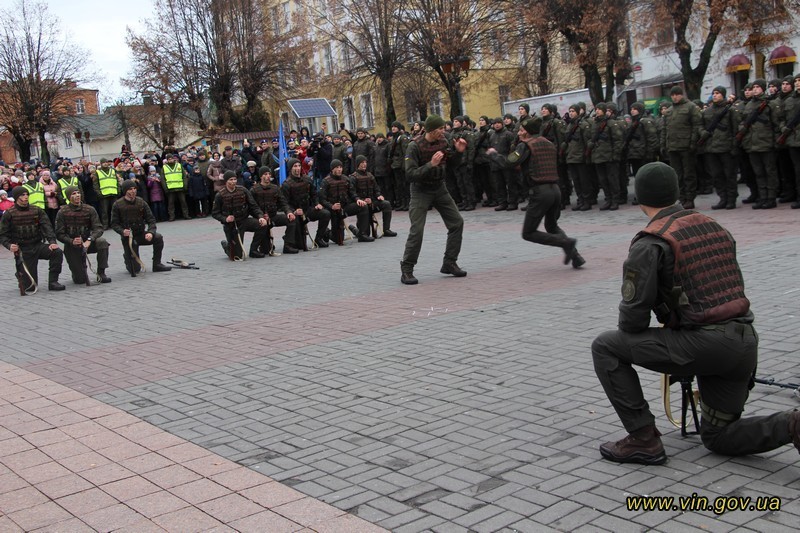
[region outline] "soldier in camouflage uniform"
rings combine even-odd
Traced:
[[[63,252],[58,246],[55,234],[44,209],[29,204],[29,192],[24,186],[17,186],[11,191],[16,204],[6,210],[0,220],[0,244],[15,254],[20,252],[23,261],[30,272],[34,282],[38,284],[38,260],[49,260],[49,268],[48,289],[54,291],[66,289],[58,280],[62,268]]]
[[[157,272],[171,271],[171,267],[161,264],[164,242],[162,236],[156,232],[157,227],[156,220],[147,204],[142,198],[137,196],[137,187],[134,180],[125,180],[122,184],[123,196],[112,205],[111,216],[111,228],[121,236],[123,251],[123,257],[126,268],[133,277],[139,272],[140,266],[134,259],[132,253],[139,257],[139,246],[153,246],[152,271]],[[132,237],[132,250],[129,246],[129,237]]]
[[[332,214],[318,202],[317,193],[314,188],[310,177],[302,175],[302,168],[299,160],[292,158],[287,161],[288,177],[281,186],[281,191],[292,212],[299,220],[297,227],[298,236],[291,242],[300,243],[304,242],[307,221],[318,221],[317,231],[314,240],[320,248],[328,248],[328,226]]]
[[[467,143],[467,150],[457,166],[451,166],[462,202],[458,205],[459,211],[470,211],[474,210],[476,206],[475,193],[472,177],[475,145],[475,139],[473,133],[467,124],[464,116],[458,116],[453,119],[453,128],[451,132],[451,139],[454,141],[458,139],[464,139]]]
[[[64,256],[71,272],[73,281],[77,284],[86,284],[87,266],[84,262],[84,248],[86,254],[96,253],[97,259],[97,276],[101,283],[110,283],[111,279],[105,273],[108,266],[109,243],[103,236],[103,227],[98,214],[94,208],[82,202],[82,193],[76,186],[69,186],[64,191],[68,201],[57,213],[55,223],[56,238],[64,244]]]
[[[457,261],[460,252],[464,222],[456,206],[445,185],[446,165],[450,162],[457,164],[467,148],[465,139],[458,139],[452,143],[445,138],[445,122],[440,116],[432,114],[428,116],[425,122],[425,134],[409,143],[406,155],[405,172],[412,185],[409,215],[411,225],[401,265],[401,283],[411,285],[419,283],[413,272],[418,259],[422,244],[423,233],[428,210],[432,207],[439,212],[448,231],[444,259],[440,272],[462,278],[468,274],[458,266]]]
[[[259,169],[260,181],[249,190],[256,204],[262,211],[267,218],[270,227],[285,227],[283,254],[298,254],[298,246],[294,240],[297,235],[297,222],[278,186],[272,182],[272,175],[268,166],[263,166]],[[264,241],[259,251],[263,253],[269,253],[272,243]]]
[[[369,212],[366,202],[356,196],[354,187],[350,179],[343,175],[343,163],[338,160],[332,160],[330,174],[323,179],[319,193],[319,202],[331,215],[331,233],[335,235],[335,240],[339,245],[343,244],[346,216],[357,215],[358,232],[354,232],[358,238],[359,242],[371,242],[375,239],[369,236]],[[356,159],[356,165],[369,165],[366,156],[360,154]]]
[[[392,209],[391,205],[383,196],[377,179],[370,173],[366,169],[366,161],[359,159],[355,173],[351,174],[350,179],[353,186],[356,198],[365,201],[370,219],[373,213],[382,212],[382,237],[393,237],[398,234],[390,229],[392,216]],[[370,220],[367,220],[367,224],[359,228],[361,235],[369,235],[369,228]],[[374,238],[380,237],[381,235],[373,235]]]
[[[409,184],[405,177],[404,168],[405,153],[408,142],[408,137],[405,132],[404,127],[400,122],[396,121],[391,124],[392,135],[388,150],[388,158],[390,163],[395,194],[395,202],[394,206],[399,210],[408,210],[410,197]]]

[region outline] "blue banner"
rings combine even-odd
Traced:
[[[286,179],[287,175],[286,163],[287,153],[286,141],[284,133],[284,127],[281,119],[279,126],[279,132],[278,136],[279,144],[279,152],[278,157],[279,161],[279,184],[283,184]]]

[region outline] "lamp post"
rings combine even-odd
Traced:
[[[456,58],[451,57],[446,59],[441,64],[442,71],[453,79],[456,99],[455,108],[453,111],[453,116],[462,115],[464,112],[462,104],[462,99],[460,82],[467,77],[470,66],[470,61],[469,57],[463,56]]]
[[[81,132],[76,130],[74,133],[76,139],[79,143],[81,147],[82,154],[82,158],[86,157],[85,156],[84,149],[84,142],[89,142],[90,138],[90,134],[89,131]]]

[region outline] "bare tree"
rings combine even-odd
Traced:
[[[630,0],[539,0],[529,3],[526,12],[527,20],[532,23],[542,20],[550,21],[553,25],[564,37],[576,56],[576,60],[584,75],[585,85],[588,89],[593,103],[610,100],[613,96],[614,86],[619,84],[630,72],[629,57],[619,50],[619,43],[626,40],[625,25]]]
[[[700,97],[704,78],[708,69],[717,40],[728,25],[741,27],[728,16],[735,11],[739,0],[637,0],[635,4],[635,19],[641,21],[647,21],[647,24],[634,24],[637,39],[646,44],[654,44],[660,31],[653,31],[653,24],[661,31],[674,29],[675,41],[674,48],[679,60],[688,99],[696,99]],[[692,40],[693,35],[702,35],[697,63],[693,65],[692,58],[694,51]],[[754,6],[758,2],[749,2]]]
[[[287,52],[300,42],[289,32],[276,33],[266,30],[268,21],[263,9],[263,2],[259,0],[229,0],[223,3],[212,2],[212,9],[223,9],[222,18],[225,22],[227,40],[231,48],[233,64],[235,68],[235,87],[244,97],[244,107],[240,112],[233,108],[232,122],[239,131],[268,130],[272,126],[270,118],[263,108],[262,101],[268,93],[274,98],[284,96],[294,85],[293,81],[298,71],[304,67],[295,54]]]
[[[60,33],[61,26],[48,11],[46,3],[18,0],[13,7],[0,13],[4,23],[0,32],[0,124],[7,128],[18,145],[21,159],[26,161],[30,158],[32,141],[38,138],[43,162],[49,163],[46,134],[57,129],[61,121],[68,113],[70,92],[83,77],[82,65],[86,62],[87,53],[74,45]]]
[[[337,43],[343,54],[351,59],[350,64],[339,66],[350,78],[356,80],[369,76],[375,76],[379,82],[385,107],[385,117],[387,128],[396,118],[393,85],[397,73],[408,61],[409,56],[402,18],[405,2],[400,0],[330,0],[320,0],[312,3],[312,23],[315,28]]]
[[[483,67],[487,68],[493,60],[503,61],[509,45],[507,40],[512,33],[504,31],[504,25],[514,23],[507,19],[503,9],[509,3],[484,0],[406,0],[403,16],[410,50],[419,60],[434,70],[447,91],[450,101],[450,118],[462,113],[460,89],[460,72],[458,66],[446,73],[444,65],[451,65],[465,59],[473,59],[480,55],[484,61]],[[481,54],[485,50],[492,50],[493,54]]]
[[[121,118],[141,137],[145,138],[162,148],[173,144],[176,136],[176,123],[180,108],[188,99],[182,90],[182,86],[174,64],[168,60],[170,47],[173,43],[163,32],[155,33],[148,39],[139,38],[128,28],[127,42],[133,59],[132,73],[129,77],[122,80],[123,85],[131,89],[144,100],[144,106],[128,105],[115,106],[112,110],[120,114]]]

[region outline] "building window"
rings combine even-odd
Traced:
[[[329,76],[333,74],[333,65],[332,58],[331,43],[326,43],[323,47],[322,53],[323,57],[323,74]]]
[[[674,45],[675,41],[675,37],[674,24],[672,20],[663,20],[656,29],[655,42],[657,46],[661,46]]]
[[[346,72],[352,71],[352,57],[350,48],[348,44],[343,42],[341,43],[342,51],[342,63]]]
[[[290,7],[289,2],[284,2],[282,5],[283,21],[285,31],[291,30],[291,18]]]
[[[493,52],[496,59],[503,60],[508,60],[509,56],[508,51],[506,45],[502,40],[500,36],[501,35],[499,31],[496,30],[492,33],[490,38]]]
[[[343,116],[345,125],[345,129],[349,130],[353,130],[356,126],[355,111],[353,97],[344,97],[343,100]]]
[[[76,108],[76,114],[80,115],[85,113],[85,100],[82,98],[78,98],[75,100]]]
[[[65,133],[64,136],[64,140],[65,148],[69,149],[73,147],[72,142],[73,134],[69,133]]]
[[[154,135],[156,138],[160,138],[161,136],[161,127],[159,123],[154,123],[153,126]]]
[[[281,15],[278,6],[273,6],[270,11],[271,16],[271,20],[273,32],[274,35],[281,35]]]
[[[499,98],[500,104],[502,104],[511,100],[512,100],[511,95],[511,87],[508,85],[500,85],[498,88]]]
[[[366,128],[370,128],[374,127],[374,114],[372,98],[371,92],[360,96],[361,102],[361,112],[362,126]]]
[[[575,61],[575,55],[573,50],[571,46],[567,43],[561,43],[560,48],[560,54],[561,62],[567,64],[571,63]]]
[[[420,119],[420,115],[419,111],[417,107],[417,103],[415,95],[412,91],[406,91],[404,95],[405,105],[407,112],[407,122],[410,124]]]
[[[442,116],[442,108],[441,93],[437,91],[431,98],[429,104],[430,114],[436,114]]]

